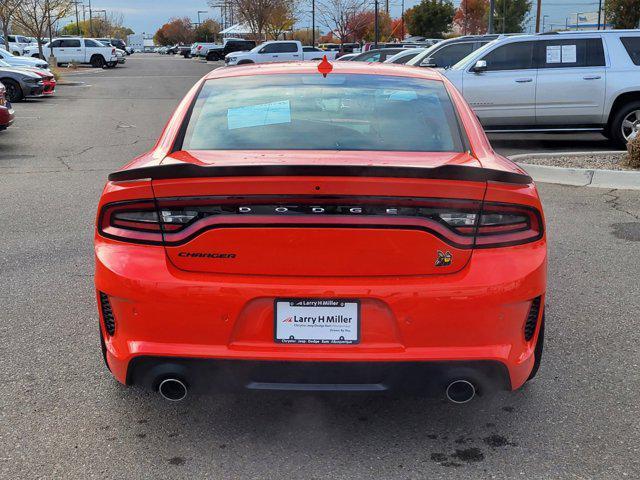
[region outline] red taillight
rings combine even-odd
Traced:
[[[112,50],[112,56],[115,55],[116,55],[116,50],[114,47]]]
[[[106,205],[102,210],[99,220],[98,226],[100,234],[106,237],[130,242],[152,244],[162,244],[162,235],[154,200],[142,200],[144,201],[123,202],[115,203]]]
[[[183,244],[207,229],[222,228],[298,226],[303,227],[356,227],[425,230],[457,248],[486,248],[520,244],[534,241],[542,237],[542,220],[538,211],[530,207],[508,204],[487,203],[471,200],[428,198],[375,197],[351,197],[333,198],[256,196],[252,197],[222,197],[170,198],[109,204],[103,208],[99,223],[100,233],[105,236],[126,241],[142,243],[176,245]]]

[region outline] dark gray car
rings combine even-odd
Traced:
[[[21,101],[30,96],[41,96],[44,89],[44,84],[41,76],[29,71],[16,68],[6,67],[0,67],[0,81],[6,88],[6,98],[12,103]]]

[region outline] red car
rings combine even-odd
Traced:
[[[43,96],[53,96],[55,92],[55,88],[57,84],[55,78],[52,74],[45,70],[38,69],[34,72],[43,78],[44,89],[42,93]]]
[[[6,90],[4,86],[0,82],[0,131],[4,130],[12,124],[15,118],[14,111],[10,103],[6,100],[5,95]]]
[[[99,204],[95,234],[95,283],[103,351],[107,365],[118,381],[152,388],[171,400],[180,400],[190,392],[231,390],[380,391],[393,390],[440,394],[462,404],[478,393],[517,389],[536,374],[542,356],[547,252],[543,213],[538,193],[528,174],[493,151],[475,115],[455,88],[436,71],[392,65],[371,65],[347,62],[330,65],[325,61],[319,65],[309,62],[216,69],[196,84],[179,105],[153,150],[110,175]]]

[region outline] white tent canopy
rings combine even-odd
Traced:
[[[250,35],[252,32],[248,25],[242,24],[236,24],[221,31],[220,30],[220,35],[225,36],[241,36]]]

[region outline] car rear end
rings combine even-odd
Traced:
[[[4,86],[0,82],[0,130],[4,130],[10,126],[14,122],[15,114],[11,104],[5,97],[6,90]]]
[[[100,202],[95,239],[96,285],[105,358],[115,377],[123,383],[143,385],[179,397],[182,387],[191,391],[257,390],[445,392],[454,382],[466,382],[479,392],[519,388],[531,374],[546,285],[546,248],[542,212],[535,188],[523,172],[485,168],[470,151],[466,127],[476,125],[469,112],[454,111],[449,89],[439,79],[424,83],[399,76],[337,75],[330,80],[311,73],[300,76],[233,77],[205,81],[181,126],[170,155],[158,163],[150,154],[133,167],[111,175]],[[407,121],[407,112],[426,116],[424,126]]]

